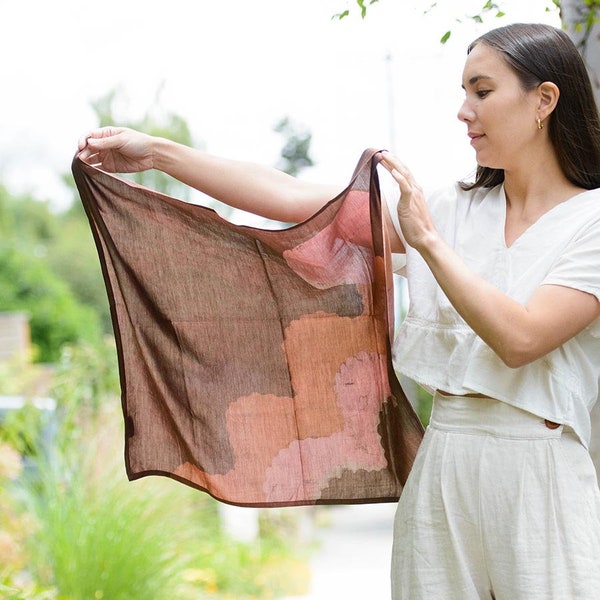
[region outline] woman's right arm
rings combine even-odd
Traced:
[[[91,132],[79,140],[80,159],[113,173],[138,172],[154,168],[160,170],[226,204],[271,219],[286,222],[299,222],[309,217],[342,191],[342,187],[302,181],[273,168],[251,163],[217,157],[196,149],[165,139],[151,136],[127,128],[105,127]]]

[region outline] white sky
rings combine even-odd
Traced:
[[[484,0],[439,0],[437,8],[423,15],[434,0],[383,0],[372,6],[364,22],[357,13],[339,22],[330,17],[346,7],[347,0],[110,0],[94,3],[77,0],[0,0],[0,54],[3,58],[0,103],[0,180],[15,191],[29,191],[60,206],[67,196],[58,176],[69,169],[79,135],[97,125],[89,102],[119,85],[130,103],[122,109],[127,118],[140,118],[153,103],[158,89],[163,84],[160,106],[187,119],[197,144],[214,153],[274,165],[282,143],[281,136],[272,132],[273,124],[286,114],[308,128],[313,134],[312,156],[318,165],[301,175],[308,179],[346,184],[361,153],[366,147],[391,148],[409,165],[426,188],[468,175],[475,163],[463,127],[455,117],[461,101],[460,79],[467,44],[487,29],[514,21],[542,21],[559,26],[558,13],[545,11],[551,0],[498,0],[508,15],[501,19],[489,17],[483,25],[457,20],[478,12]],[[444,47],[438,40],[448,28],[454,33]]]

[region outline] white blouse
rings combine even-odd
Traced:
[[[598,396],[600,369],[600,319],[557,349],[523,367],[510,368],[478,337],[453,308],[418,252],[407,246],[405,272],[408,281],[409,309],[394,341],[394,362],[398,370],[430,390],[439,389],[454,394],[482,393],[573,429],[587,448],[590,440],[590,411]],[[524,305],[540,285],[549,284],[571,287],[593,294],[600,300],[600,189],[584,192],[554,207],[533,224],[508,248],[505,242],[506,199],[503,186],[465,192],[457,184],[430,196],[427,200],[434,220],[442,236],[474,271],[513,299]],[[402,236],[397,216],[398,192],[384,194],[398,233]]]

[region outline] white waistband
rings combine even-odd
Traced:
[[[554,429],[549,428],[543,418],[498,400],[486,397],[448,396],[436,392],[433,403],[433,409],[429,426],[440,430],[482,435],[491,435],[499,437],[530,439],[538,439],[557,438],[561,437],[563,429],[562,425]]]

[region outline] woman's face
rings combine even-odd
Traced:
[[[468,55],[464,68],[462,85],[466,94],[465,99],[458,113],[458,118],[467,125],[471,144],[476,152],[477,163],[481,166],[499,169],[511,170],[523,165],[533,150],[533,145],[539,138],[537,127],[537,109],[539,105],[539,96],[536,90],[527,92],[522,87],[517,75],[501,56],[499,52],[483,43],[478,43]]]

